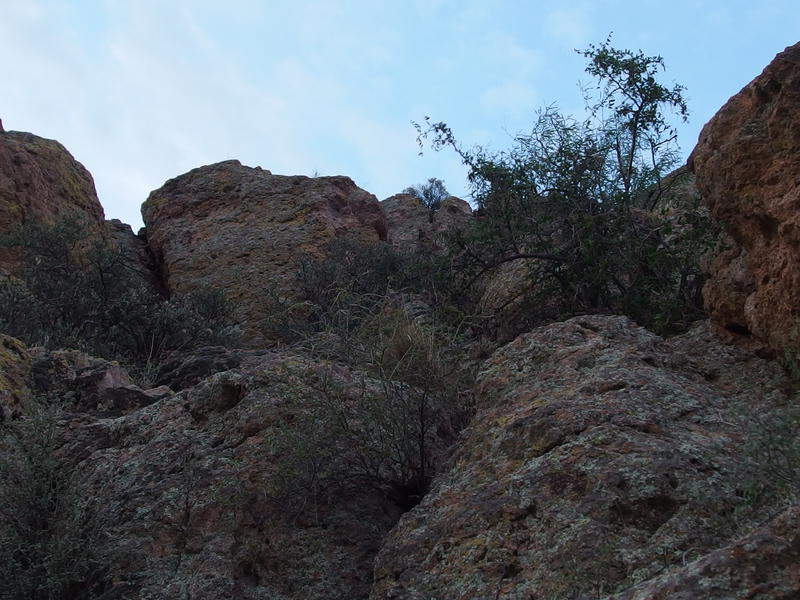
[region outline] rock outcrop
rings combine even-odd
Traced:
[[[734,408],[757,412],[759,403],[782,396],[778,366],[717,342],[704,325],[666,342],[622,317],[578,317],[524,334],[496,352],[482,367],[475,389],[480,408],[454,456],[451,469],[436,479],[432,492],[391,531],[377,559],[372,599],[535,598],[601,597],[718,550],[735,534],[733,514],[741,504],[742,431],[735,426]],[[800,584],[800,572],[785,573],[794,589]]]
[[[372,561],[382,538],[398,518],[369,487],[314,506],[311,494],[294,503],[284,502],[276,491],[276,458],[269,438],[276,429],[292,425],[292,402],[302,394],[317,393],[305,382],[311,373],[328,367],[298,355],[269,354],[241,369],[218,373],[191,388],[113,420],[84,414],[72,416],[65,426],[63,453],[76,476],[80,497],[91,502],[94,518],[104,524],[106,538],[112,541],[108,569],[118,597],[144,599],[191,597],[209,600],[234,598],[335,599],[367,598],[370,589]]]
[[[765,70],[727,103],[703,129],[689,162],[696,176],[697,187],[709,206],[713,216],[723,222],[734,246],[718,257],[712,266],[712,277],[705,289],[706,306],[719,331],[728,339],[779,352],[799,344],[797,326],[800,315],[800,43],[779,54]]]
[[[70,215],[83,220],[92,228],[100,232],[104,218],[103,209],[99,202],[91,175],[60,143],[23,132],[9,131],[0,133],[0,233],[8,232],[27,222],[50,223]],[[10,269],[15,262],[14,256],[0,248],[0,269]]]
[[[247,167],[234,160],[198,168],[169,181],[161,188],[151,193],[142,208],[148,243],[158,262],[167,289],[173,294],[183,294],[200,290],[221,289],[240,310],[245,340],[254,343],[260,342],[259,323],[263,318],[268,291],[291,294],[296,284],[293,280],[297,258],[303,253],[318,254],[324,243],[337,236],[348,236],[369,241],[386,240],[385,218],[375,197],[359,188],[348,177],[330,177],[278,176],[260,168]]]
[[[451,195],[443,200],[438,210],[433,212],[422,204],[415,196],[408,194],[397,194],[382,201],[381,206],[385,212],[388,228],[388,241],[394,248],[403,252],[440,252],[445,248],[444,233],[467,226],[472,218],[472,210],[468,203]]]

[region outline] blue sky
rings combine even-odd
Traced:
[[[0,115],[7,130],[24,130],[61,141],[93,174],[107,216],[140,226],[139,207],[150,191],[191,168],[231,158],[281,174],[344,174],[381,199],[434,175],[444,180],[451,193],[466,194],[465,170],[452,153],[418,152],[411,122],[427,115],[450,124],[460,141],[501,149],[509,145],[513,134],[530,128],[537,108],[556,102],[564,112],[579,112],[583,102],[577,82],[587,82],[583,59],[572,50],[603,41],[612,30],[614,46],[663,55],[667,65],[664,81],[685,84],[691,112],[690,122],[679,130],[684,155],[690,151],[703,124],[780,51],[800,40],[800,12],[795,1],[702,1],[608,0],[548,2],[444,0],[371,1],[141,0],[0,0]]]

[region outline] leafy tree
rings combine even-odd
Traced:
[[[683,225],[656,212],[673,178],[664,178],[676,165],[679,156],[675,131],[667,115],[686,120],[687,112],[682,85],[665,86],[656,79],[664,67],[662,57],[612,48],[609,39],[580,53],[588,59],[586,71],[595,78],[595,86],[584,89],[587,113],[583,119],[563,115],[553,105],[540,111],[530,133],[516,136],[512,149],[498,153],[462,147],[444,122],[417,125],[420,144],[429,139],[434,149],[453,147],[467,165],[479,216],[475,228],[452,239],[462,275],[461,285],[468,291],[503,264],[523,260],[529,267],[527,299],[534,322],[586,312],[626,313],[639,322],[668,332],[703,314],[698,293],[703,279],[697,264],[700,255],[713,241],[707,220],[699,206],[687,207]]]
[[[424,206],[428,208],[430,212],[430,218],[432,219],[435,212],[439,210],[442,201],[450,195],[446,189],[443,181],[436,178],[429,178],[427,182],[423,184],[418,184],[404,189],[403,193],[412,195],[418,198]]]

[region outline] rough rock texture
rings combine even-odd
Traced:
[[[29,397],[29,389],[28,385],[31,371],[31,358],[24,344],[15,338],[0,333],[0,421],[20,416],[24,410],[22,403]]]
[[[300,356],[269,355],[247,368],[218,373],[194,387],[117,419],[76,416],[69,424],[62,453],[78,459],[74,465],[82,495],[96,503],[97,518],[105,524],[115,549],[110,574],[121,597],[132,599],[193,598],[214,599],[355,599],[368,597],[373,559],[381,540],[398,516],[367,490],[360,496],[339,498],[314,510],[300,502],[285,506],[274,492],[275,456],[270,453],[269,432],[286,424],[291,400],[309,389],[303,382],[310,372],[324,367]]]
[[[728,339],[737,339],[753,346],[764,345],[780,352],[789,344],[797,342],[795,329],[800,313],[800,43],[777,55],[764,71],[727,103],[703,129],[689,162],[696,175],[697,186],[715,217],[723,222],[736,246],[714,261],[712,278],[705,288],[706,305],[711,317]]]
[[[135,270],[144,281],[160,292],[164,292],[158,271],[158,266],[147,244],[146,232],[143,228],[138,235],[133,233],[131,226],[117,219],[105,220],[106,236],[116,247],[122,255],[126,265]]]
[[[691,600],[699,598],[723,598],[727,600],[741,600],[759,598],[774,600],[792,600],[800,597],[800,504],[788,508],[751,533],[722,548],[688,564],[671,569],[667,573],[615,596],[615,600]]]
[[[0,233],[12,230],[29,221],[49,223],[68,214],[72,214],[87,221],[91,227],[102,228],[103,210],[98,200],[91,175],[60,143],[23,132],[0,132]],[[14,263],[14,257],[7,252],[0,251],[0,269],[9,269]]]
[[[178,391],[191,387],[215,373],[236,369],[245,363],[250,364],[266,354],[264,350],[252,350],[230,349],[220,346],[207,346],[192,350],[188,353],[179,351],[169,356],[160,364],[157,377],[157,383]]]
[[[783,397],[778,367],[716,341],[705,324],[666,342],[622,317],[580,317],[534,330],[500,349],[484,364],[475,387],[480,409],[454,456],[451,469],[436,480],[432,492],[391,531],[376,561],[372,598],[443,600],[453,598],[505,599],[599,597],[661,574],[664,568],[683,564],[720,548],[732,537],[735,526],[732,513],[741,504],[741,433],[730,412],[735,405],[754,412],[765,398]],[[800,580],[797,569],[784,575],[795,586]],[[723,593],[701,597],[729,598]]]
[[[433,213],[420,202],[415,196],[407,194],[397,194],[382,201],[381,206],[386,216],[388,228],[388,241],[395,249],[405,252],[427,251],[438,252],[444,249],[443,233],[467,226],[472,216],[472,210],[468,203],[458,198],[451,196],[443,200],[439,209]]]
[[[80,351],[68,350],[49,351],[43,348],[31,348],[30,353],[32,358],[31,371],[31,388],[37,396],[65,410],[96,415],[117,416],[149,405],[158,400],[171,396],[173,392],[165,386],[144,390],[134,384],[127,371],[116,363],[90,356]]]
[[[359,188],[348,177],[330,177],[278,176],[260,168],[247,167],[234,160],[198,168],[169,181],[161,188],[151,193],[142,207],[148,242],[156,257],[169,292],[181,294],[198,290],[221,289],[240,308],[245,338],[254,344],[259,341],[259,322],[262,318],[266,295],[270,289],[284,293],[294,291],[292,278],[298,256],[304,252],[317,253],[325,242],[336,236],[351,236],[365,240],[386,240],[385,218],[375,197]]]

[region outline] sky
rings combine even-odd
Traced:
[[[589,83],[584,59],[574,51],[602,42],[613,31],[613,46],[663,56],[667,68],[662,82],[685,85],[691,120],[678,129],[684,157],[692,150],[703,124],[786,47],[800,41],[800,13],[795,0],[684,0],[592,1],[352,0],[0,0],[0,117],[6,130],[28,131],[59,141],[91,171],[107,218],[117,218],[139,229],[141,203],[167,180],[198,166],[235,158],[278,174],[346,175],[380,200],[431,177],[442,178],[451,194],[467,197],[466,170],[453,152],[420,151],[411,121],[446,121],[464,146],[481,145],[498,151],[511,145],[514,134],[529,131],[539,108],[555,103],[565,113],[580,113],[583,103],[579,83]]]

